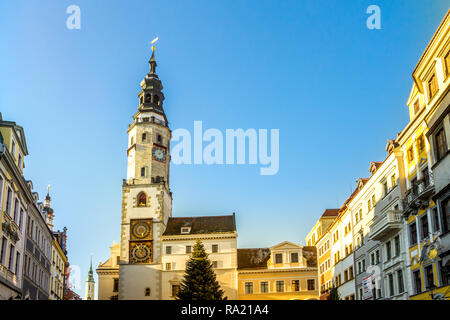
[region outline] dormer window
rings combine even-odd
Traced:
[[[11,154],[15,159],[16,144],[15,143],[13,139],[12,141]]]
[[[191,229],[190,227],[182,227],[181,230],[181,234],[189,234]]]
[[[431,101],[436,94],[438,90],[438,85],[436,75],[434,72],[431,77],[429,79],[427,85],[428,89],[429,101]]]
[[[414,106],[414,115],[417,115],[418,111],[419,113],[420,107],[419,99],[418,98],[415,102],[413,108]]]

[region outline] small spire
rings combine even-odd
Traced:
[[[158,36],[151,41],[152,47],[152,54],[151,58],[149,62],[150,66],[150,74],[155,74],[156,70],[157,62],[156,64],[155,53],[155,46],[153,45],[157,40],[158,42]]]
[[[95,282],[93,275],[92,260],[92,255],[91,253],[90,265],[90,269],[89,267],[87,282]]]

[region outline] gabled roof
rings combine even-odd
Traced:
[[[303,246],[287,241],[285,241],[281,243],[271,247],[270,249],[273,250],[287,248],[296,248],[301,249],[302,247]]]
[[[233,215],[219,216],[212,216],[190,217],[183,217],[169,218],[166,229],[163,234],[163,236],[173,235],[200,234],[225,233],[231,233],[236,231],[235,216],[233,212]],[[190,229],[189,233],[181,233],[181,227],[189,227]]]
[[[339,212],[339,209],[325,209],[324,213],[322,214],[321,218],[324,217],[334,217],[338,216]]]

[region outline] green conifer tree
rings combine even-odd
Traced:
[[[334,286],[334,283],[333,285],[330,289],[330,293],[327,298],[327,300],[340,300],[340,295],[339,295],[337,287]]]
[[[197,240],[196,244],[194,245],[192,255],[187,263],[184,277],[181,283],[181,285],[176,297],[179,300],[226,300],[224,293],[216,279],[216,275],[203,245],[200,240]]]

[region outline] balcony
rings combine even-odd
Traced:
[[[375,220],[372,226],[370,235],[371,239],[378,241],[382,241],[389,238],[399,230],[403,227],[403,216],[401,211],[395,210],[390,210],[384,214],[380,214]]]
[[[2,265],[0,263],[0,277],[1,277],[11,284],[12,284],[17,287],[21,287],[20,286],[18,279],[15,274]]]
[[[411,183],[411,188],[406,191],[405,196],[404,204],[405,212],[405,216],[409,216],[411,214],[416,214],[418,210],[427,208],[429,204],[428,199],[433,195],[434,191],[434,183],[433,174],[430,172],[428,175],[417,181]]]

